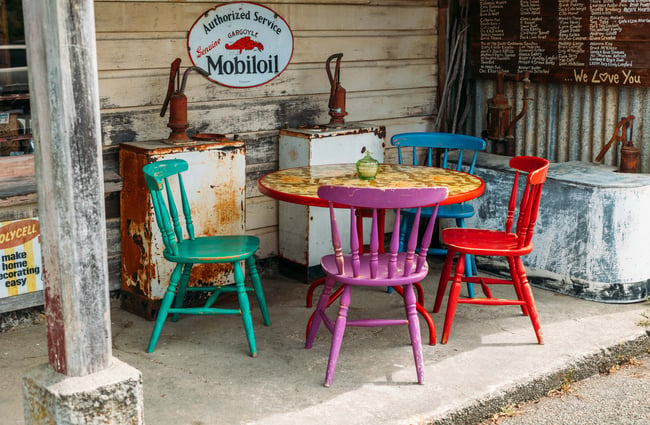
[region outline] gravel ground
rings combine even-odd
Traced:
[[[567,375],[562,387],[549,393],[545,398],[524,404],[508,406],[490,420],[481,423],[480,425],[602,425],[650,425],[650,353],[639,358],[625,359],[622,365],[614,368],[607,374],[594,376],[579,382],[572,382],[571,377]]]

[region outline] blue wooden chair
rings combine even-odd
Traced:
[[[329,387],[332,383],[343,336],[347,325],[364,327],[398,325],[408,325],[418,381],[423,384],[423,360],[418,313],[419,307],[413,286],[427,276],[428,268],[426,258],[433,231],[436,208],[448,196],[446,187],[384,189],[368,187],[364,188],[337,186],[321,186],[318,190],[318,195],[329,202],[333,248],[334,254],[324,256],[320,263],[327,276],[307,337],[305,348],[311,348],[321,323],[333,334],[324,385]],[[351,299],[351,288],[359,286],[392,286],[404,297],[405,319],[362,319],[348,320],[347,316]],[[398,232],[400,208],[415,208],[417,219],[422,206],[432,206],[432,215],[420,243],[420,254],[416,254],[418,220],[414,221],[414,236],[409,238],[406,252],[398,252],[399,238]],[[379,252],[379,209],[396,209],[396,217],[389,252]],[[370,209],[372,218],[370,244],[368,252],[361,253],[356,222],[355,210],[360,208]],[[350,224],[349,254],[345,254],[335,215],[334,204],[350,205]],[[326,310],[330,304],[332,288],[336,282],[341,283],[342,293],[339,310],[334,321],[329,317]]]
[[[426,149],[425,166],[434,166],[433,155],[433,149],[441,149],[441,168],[451,168],[473,174],[478,152],[485,150],[485,141],[476,137],[458,134],[425,132],[395,134],[391,139],[391,144],[398,147],[398,163],[403,164],[403,148],[412,148],[412,165],[417,165],[417,154],[419,150]],[[465,228],[464,220],[473,216],[475,212],[473,206],[467,203],[460,203],[448,205],[441,205],[438,210],[437,218],[455,219],[457,227]],[[402,214],[402,221],[400,229],[400,250],[404,249],[404,240],[411,231],[416,210],[404,210]],[[465,270],[466,276],[470,277],[477,274],[473,256],[467,254],[466,259],[467,266]],[[446,255],[447,249],[433,247],[428,249],[431,255]],[[451,162],[448,157],[449,153],[454,151],[458,153],[455,166],[451,167]],[[432,209],[422,209],[421,217],[431,217]],[[473,284],[467,283],[469,298],[473,297]]]
[[[257,352],[247,291],[254,290],[266,326],[271,325],[260,279],[253,256],[259,245],[258,237],[242,235],[228,235],[195,237],[190,207],[181,173],[188,170],[187,162],[180,159],[170,159],[148,164],[143,167],[144,178],[151,196],[157,223],[161,233],[165,247],[163,254],[167,260],[176,263],[158,313],[147,351],[153,352],[168,314],[172,314],[172,321],[176,321],[179,314],[213,315],[234,314],[242,316],[251,356],[256,358]],[[205,263],[225,263],[233,266],[235,284],[223,286],[188,287],[192,266]],[[183,301],[187,291],[199,291],[212,292],[202,307],[183,307]],[[239,309],[212,307],[222,293],[237,293]],[[177,176],[177,187],[180,194],[180,210],[173,194],[171,178]],[[241,261],[245,261],[253,288],[246,288]],[[180,224],[179,209],[184,217],[185,228]]]

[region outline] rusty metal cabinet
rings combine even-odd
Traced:
[[[148,319],[154,319],[175,265],[163,258],[164,245],[156,223],[152,203],[142,175],[142,166],[163,159],[181,158],[189,162],[189,171],[183,176],[191,206],[196,236],[224,234],[245,234],[245,147],[242,141],[230,141],[214,143],[204,143],[180,146],[153,141],[120,144],[120,172],[123,182],[120,200],[121,239],[122,259],[121,269],[122,287],[122,308]],[[232,267],[220,264],[196,265],[193,271],[189,286],[200,286],[212,283],[225,284],[232,282]]]
[[[377,161],[384,162],[385,127],[350,123],[338,128],[325,128],[321,126],[281,129],[279,135],[279,169],[295,167],[341,163],[354,163],[363,157],[367,150]],[[320,258],[332,251],[329,214],[326,208],[312,207],[279,202],[279,241],[280,271],[302,281],[311,281],[321,276]],[[340,231],[343,237],[349,233],[348,220],[343,220],[339,217],[341,224]]]

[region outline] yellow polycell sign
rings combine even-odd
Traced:
[[[40,244],[40,233],[38,217],[21,220],[9,221],[0,223],[0,298],[23,294],[43,289],[43,273]]]

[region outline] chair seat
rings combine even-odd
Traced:
[[[485,229],[463,228],[446,228],[441,233],[441,238],[447,247],[464,254],[495,256],[521,256],[529,254],[533,248],[533,243],[517,249],[518,238],[517,234]]]
[[[171,255],[166,249],[164,253],[165,258],[172,262],[183,263],[227,263],[245,259],[253,255],[260,243],[258,238],[253,236],[239,235],[226,235],[222,236],[212,236],[198,237],[192,240],[186,239],[178,244],[179,255]]]
[[[419,273],[413,273],[403,278],[404,270],[404,264],[407,253],[403,252],[397,254],[397,266],[394,278],[388,278],[388,268],[390,253],[378,254],[378,270],[377,274],[378,278],[370,279],[370,255],[364,255],[360,256],[360,271],[359,276],[355,277],[352,274],[352,257],[349,255],[343,255],[345,274],[339,274],[335,259],[335,255],[328,255],[323,257],[320,264],[327,275],[334,276],[337,282],[347,284],[369,286],[390,286],[406,284],[420,281],[426,277],[429,268],[426,264]],[[415,263],[418,257],[414,256],[413,270],[415,270]]]

